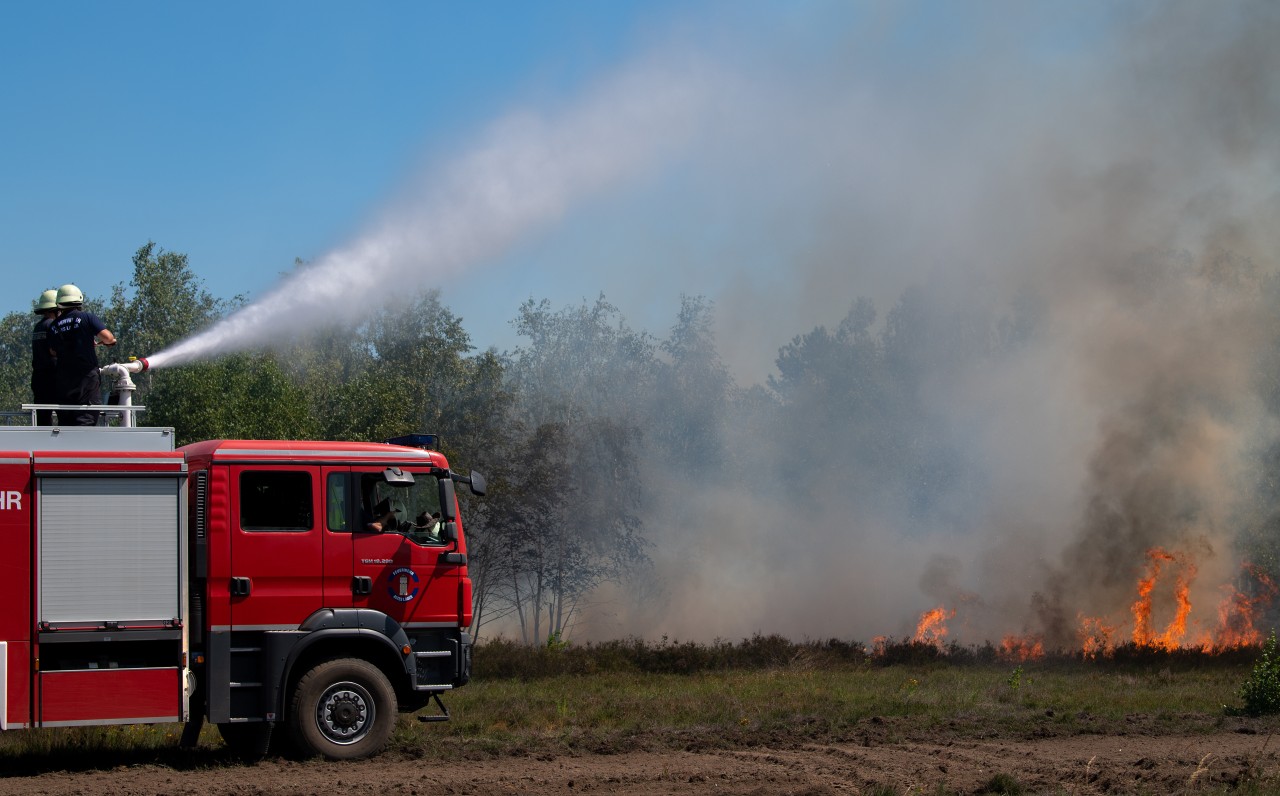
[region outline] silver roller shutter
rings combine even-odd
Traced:
[[[170,477],[70,477],[41,479],[39,535],[39,620],[54,623],[148,622],[178,617],[180,600],[179,567],[180,552],[179,479]]]

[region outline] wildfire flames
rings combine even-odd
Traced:
[[[1186,553],[1153,548],[1146,552],[1145,566],[1135,585],[1136,599],[1131,605],[1132,631],[1125,637],[1120,623],[1109,617],[1077,616],[1079,651],[1086,658],[1104,657],[1113,653],[1119,645],[1130,643],[1138,647],[1170,651],[1184,648],[1212,652],[1259,644],[1264,640],[1262,631],[1255,624],[1280,594],[1280,588],[1260,569],[1248,563],[1243,565],[1241,581],[1251,585],[1248,593],[1230,584],[1224,585],[1213,629],[1189,641],[1189,620],[1192,615],[1191,588],[1197,574],[1197,566]],[[948,632],[946,623],[956,616],[956,610],[940,606],[922,613],[913,641],[942,648]],[[1045,655],[1043,639],[1036,636],[1007,635],[1001,641],[996,652],[1002,659],[1019,662],[1041,658]],[[1173,617],[1161,628],[1152,627],[1153,605],[1159,598],[1172,601]],[[1156,590],[1161,582],[1164,590]]]
[[[942,605],[923,614],[918,622],[916,634],[913,640],[920,643],[931,644],[941,649],[948,632],[945,622],[955,617],[955,609],[949,611]]]
[[[1134,619],[1133,641],[1136,645],[1160,648],[1170,650],[1178,648],[1186,632],[1186,621],[1191,609],[1189,594],[1190,584],[1194,579],[1196,572],[1195,566],[1180,555],[1171,554],[1156,547],[1147,552],[1147,576],[1139,579],[1137,588],[1138,600],[1131,606]],[[1177,605],[1175,617],[1160,635],[1155,635],[1150,626],[1152,605],[1151,596],[1164,564],[1173,564],[1176,568],[1176,581],[1174,593]]]
[[[1280,588],[1263,572],[1253,565],[1246,563],[1243,568],[1259,591],[1250,596],[1229,585],[1222,586],[1225,595],[1219,606],[1219,629],[1217,639],[1217,648],[1229,648],[1261,644],[1264,640],[1262,631],[1255,626],[1255,622],[1272,603],[1280,592]]]
[[[1044,656],[1043,642],[1038,639],[1025,638],[1011,635],[1003,638],[997,652],[1001,658],[1020,662],[1037,659]]]

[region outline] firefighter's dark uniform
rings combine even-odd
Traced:
[[[97,334],[107,329],[102,321],[93,314],[80,309],[66,310],[52,325],[54,347],[57,357],[57,385],[61,403],[76,405],[101,403],[101,389],[95,341]],[[100,413],[95,411],[82,411],[73,416],[74,424],[86,426],[96,425]]]
[[[32,367],[31,386],[34,403],[54,404],[60,401],[56,373],[57,361],[51,349],[52,345],[51,327],[55,320],[51,315],[40,318],[34,325],[31,338],[32,346]],[[37,410],[36,424],[44,426],[52,425],[52,410]]]

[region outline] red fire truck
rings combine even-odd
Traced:
[[[447,720],[441,693],[468,683],[471,665],[472,592],[454,482],[483,495],[483,477],[454,473],[430,435],[415,435],[382,443],[215,440],[174,448],[172,429],[128,427],[0,427],[0,682],[0,729],[187,721],[183,743],[193,744],[205,719],[217,725],[228,744],[247,754],[265,754],[274,734],[302,753],[351,760],[382,749],[400,713],[432,708],[420,720]]]

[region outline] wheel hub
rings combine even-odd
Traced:
[[[357,683],[346,682],[335,684],[326,690],[317,707],[317,723],[320,730],[330,741],[340,744],[351,744],[360,740],[367,733],[375,718],[374,703],[369,693]]]

